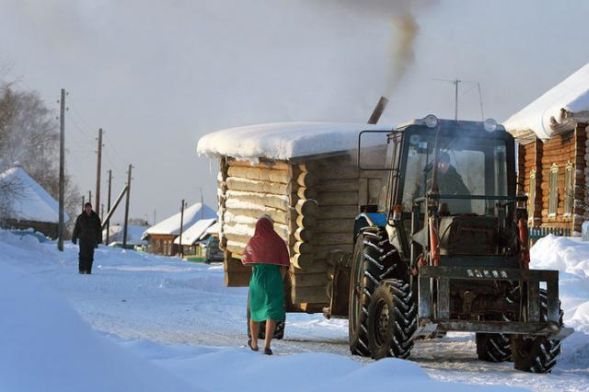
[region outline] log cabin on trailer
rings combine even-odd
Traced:
[[[218,190],[220,247],[224,250],[225,282],[227,286],[247,286],[250,278],[250,268],[243,267],[240,261],[247,242],[253,234],[256,221],[263,214],[269,214],[274,221],[275,230],[288,244],[291,260],[291,267],[287,281],[287,311],[319,312],[329,301],[329,273],[333,273],[328,264],[328,255],[339,250],[352,253],[354,220],[361,205],[377,204],[388,172],[358,169],[356,154],[359,134],[361,130],[377,130],[390,132],[392,128],[380,125],[329,123],[277,123],[227,129],[208,134],[198,141],[198,154],[219,158]],[[373,155],[384,162],[386,145],[373,145]]]
[[[528,217],[532,235],[537,234],[580,235],[583,222],[589,218],[589,167],[587,163],[589,159],[588,129],[589,119],[589,63],[583,67],[507,120],[504,124],[505,128],[515,136],[518,142],[519,168],[518,183],[528,197]]]

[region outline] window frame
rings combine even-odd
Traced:
[[[564,196],[564,217],[570,217],[573,215],[574,207],[574,164],[569,161],[565,167],[565,173]]]
[[[548,192],[549,190],[548,207],[548,217],[553,218],[557,216],[558,208],[558,182],[559,166],[555,163],[553,163],[550,168],[549,177],[549,184]]]
[[[528,203],[527,209],[528,213],[528,219],[533,221],[534,217],[535,210],[536,188],[537,184],[536,182],[537,178],[536,173],[536,169],[531,169],[529,179]]]

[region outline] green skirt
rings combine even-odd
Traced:
[[[280,266],[276,265],[262,264],[256,264],[252,266],[252,275],[249,286],[249,302],[251,317],[252,320],[259,322],[268,320],[281,321],[285,321],[284,285],[280,270]]]

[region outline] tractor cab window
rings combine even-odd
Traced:
[[[414,134],[409,137],[407,148],[405,176],[402,199],[402,203],[405,211],[410,211],[414,200],[423,196],[432,189],[434,173],[437,169],[436,182],[441,199],[440,204],[445,214],[452,215],[470,213],[481,215],[493,214],[496,201],[492,200],[476,200],[470,196],[507,196],[507,178],[506,145],[504,140],[490,138],[440,137],[438,141],[437,164],[434,169],[434,154],[435,134]]]

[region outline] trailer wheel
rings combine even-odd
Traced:
[[[382,280],[396,275],[402,267],[399,256],[395,249],[390,243],[384,230],[376,228],[367,228],[358,235],[354,247],[351,266],[349,297],[348,305],[349,309],[349,344],[352,355],[369,356],[370,354],[368,339],[368,308],[370,304],[372,294]]]
[[[407,359],[413,346],[412,336],[417,329],[417,306],[408,281],[396,279],[389,279],[381,282],[378,288],[374,291],[368,312],[369,347],[373,358],[378,359],[390,356]]]
[[[544,336],[513,336],[511,345],[513,360],[515,369],[529,372],[540,373],[545,373],[550,372],[556,363],[556,359],[561,351],[560,341],[555,339],[550,339]],[[545,289],[540,289],[540,301],[541,321],[547,321],[547,297]],[[560,324],[562,325],[563,312],[561,308],[560,313]]]

